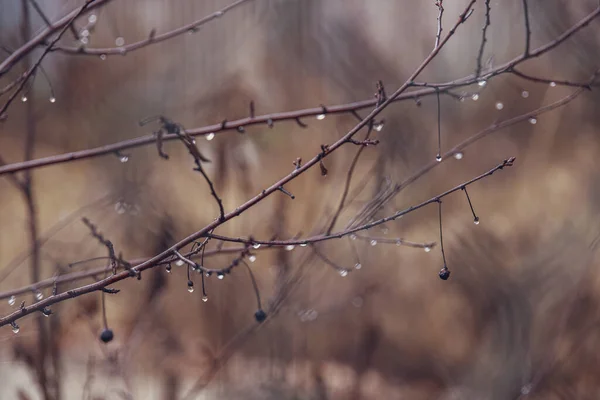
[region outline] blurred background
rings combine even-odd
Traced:
[[[444,200],[444,246],[452,278],[442,282],[437,275],[443,264],[438,245],[429,251],[360,239],[344,239],[319,244],[320,254],[352,271],[343,277],[306,247],[256,250],[253,268],[264,304],[275,309],[263,326],[255,322],[256,300],[246,269],[236,269],[222,281],[213,276],[206,280],[208,301],[203,303],[201,291],[187,292],[185,268],[174,266],[170,275],[161,267],[113,286],[122,292],[107,298],[107,318],[116,338],[106,346],[97,338],[102,328],[100,294],[94,293],[52,306],[53,315],[39,324],[35,315],[21,319],[18,335],[5,326],[0,331],[0,395],[1,399],[593,399],[600,398],[598,233],[600,190],[597,162],[600,155],[598,91],[588,91],[566,106],[491,135],[465,149],[462,160],[448,159],[404,189],[376,215],[382,217],[423,201],[484,172],[511,156],[516,157],[516,165],[468,187],[480,224],[475,225],[465,196],[458,192]],[[38,74],[23,100],[14,102],[0,128],[0,153],[7,163],[22,161],[28,128],[36,131],[34,158],[95,147],[151,133],[155,126],[139,127],[138,120],[161,113],[191,129],[247,116],[250,100],[255,103],[256,115],[372,99],[376,80],[382,80],[389,94],[399,87],[434,47],[438,10],[433,1],[383,0],[251,0],[192,32],[124,55],[94,56],[52,52],[42,63],[48,78]],[[183,145],[175,141],[164,144],[170,160],[158,158],[155,146],[35,170],[32,175],[40,237],[49,236],[40,249],[41,279],[106,265],[103,259],[69,267],[69,263],[107,255],[79,218],[88,217],[127,260],[151,256],[213,221],[219,210]],[[295,158],[309,159],[352,128],[357,120],[349,114],[303,119],[307,130],[292,121],[248,127],[243,135],[233,131],[196,139],[200,150],[213,161],[205,166],[229,211],[292,171]],[[350,192],[356,195],[336,225],[339,230],[387,185],[399,183],[433,160],[437,152],[437,102],[432,96],[395,103],[384,111],[385,126],[373,136],[382,142],[363,151]],[[285,187],[297,198],[275,194],[215,232],[234,237],[285,238],[321,233],[338,204],[356,147],[346,146],[326,159],[327,177],[314,168]],[[556,101],[576,89],[501,75],[480,86],[463,88],[464,100],[441,95],[442,149],[448,149],[492,124]],[[67,32],[60,43],[65,46],[116,47],[144,39],[153,28],[159,34],[204,17],[232,3],[224,0],[115,0],[82,16],[75,25],[81,30],[94,21],[83,44]],[[31,284],[27,215],[22,194],[4,176],[0,178],[0,293]],[[526,63],[521,71],[545,78],[585,82],[599,66],[600,23],[596,21],[546,55]],[[473,14],[417,80],[444,83],[474,73],[485,15],[484,1],[479,1]],[[483,59],[486,66],[499,65],[521,54],[524,44],[523,8],[520,0],[491,1],[491,23]],[[595,0],[529,0],[533,48],[548,43],[596,8]],[[434,204],[364,234],[370,237],[438,243],[438,209]],[[23,19],[30,19],[29,38],[46,27],[32,7],[27,16],[20,1],[0,0],[0,44],[10,52],[23,45]],[[53,22],[82,4],[77,0],[38,1],[46,16]],[[468,2],[445,2],[444,33],[453,25]],[[3,316],[33,297],[30,293],[0,304]],[[236,255],[206,258],[206,267],[225,268]],[[19,64],[0,80],[2,88],[25,70]],[[58,287],[61,291],[94,281],[90,278]]]

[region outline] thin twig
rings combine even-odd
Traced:
[[[530,48],[531,34],[529,14],[528,5],[528,0],[522,0],[523,8],[524,19],[525,31],[525,42],[524,57],[528,57],[530,53]]]
[[[487,30],[491,23],[490,16],[491,11],[490,4],[490,0],[486,0],[485,3],[486,10],[485,15],[485,21],[484,25],[482,29],[482,38],[478,53],[475,76],[478,77],[480,76],[482,68],[483,56],[484,51],[487,40]]]
[[[187,33],[192,33],[196,31],[203,25],[209,22],[217,19],[221,17],[227,12],[251,0],[239,0],[211,14],[189,24],[180,27],[171,31],[156,35],[149,35],[146,39],[120,47],[110,48],[97,48],[77,47],[55,46],[53,50],[75,55],[92,55],[96,56],[103,55],[121,55],[138,50],[147,46],[162,42]]]
[[[435,43],[434,48],[438,48],[442,32],[442,19],[444,10],[443,5],[443,0],[437,0],[435,4],[437,6],[439,13],[438,12],[437,23],[437,30],[435,38]]]

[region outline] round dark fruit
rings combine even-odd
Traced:
[[[264,321],[267,317],[267,314],[261,309],[260,309],[256,311],[255,316],[256,321],[260,323]]]
[[[104,343],[108,343],[113,340],[114,336],[113,331],[109,329],[105,329],[101,332],[100,336],[100,340]]]
[[[442,268],[439,273],[439,275],[440,279],[444,280],[448,280],[448,279],[450,276],[450,270],[446,268]]]

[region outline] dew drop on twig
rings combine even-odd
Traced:
[[[431,247],[427,246],[425,246],[424,249],[425,252],[428,253],[431,251]]]
[[[339,272],[340,276],[342,277],[346,277],[348,274],[348,270],[344,269],[340,269]]]
[[[256,261],[257,257],[254,255],[250,255],[248,258],[251,263],[254,263]]]
[[[533,117],[530,117],[528,121],[529,121],[530,124],[535,125],[537,122],[537,118]]]
[[[317,120],[324,120],[326,116],[324,115],[326,114],[318,114],[316,117]]]
[[[215,133],[212,132],[206,135],[206,140],[209,141],[213,140],[215,136]]]
[[[461,160],[463,158],[464,154],[462,152],[458,152],[454,154],[454,158],[457,160]]]
[[[123,46],[125,43],[125,41],[123,37],[117,37],[115,40],[115,45],[119,47]]]
[[[16,299],[15,296],[10,296],[10,298],[8,299],[8,303],[11,307],[12,306],[16,303]]]

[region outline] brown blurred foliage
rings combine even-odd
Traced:
[[[280,310],[266,325],[254,330],[254,295],[245,270],[237,270],[222,281],[207,279],[208,303],[202,302],[200,292],[187,293],[184,269],[150,271],[142,281],[129,280],[116,285],[122,292],[107,299],[107,314],[116,340],[106,347],[96,339],[101,327],[99,294],[56,305],[51,320],[59,354],[63,399],[182,398],[197,380],[209,382],[196,398],[253,399],[507,399],[595,399],[600,394],[599,375],[597,239],[600,189],[596,162],[600,156],[598,94],[592,90],[565,107],[541,116],[536,125],[522,124],[494,134],[467,149],[462,160],[443,164],[410,186],[382,211],[382,216],[424,200],[482,172],[509,156],[517,157],[516,167],[478,183],[468,190],[482,223],[474,227],[466,201],[459,192],[444,202],[445,247],[452,276],[446,283],[436,277],[442,261],[437,247],[432,251],[355,241],[362,268],[343,278],[304,248],[260,251],[253,266],[264,301],[284,295]],[[149,115],[164,114],[190,128],[246,116],[251,99],[259,114],[372,98],[377,79],[394,91],[433,48],[437,11],[432,2],[386,0],[254,0],[190,34],[125,55],[106,58],[53,54],[44,62],[58,101],[50,105],[48,84],[38,76],[30,93],[37,131],[35,157],[83,149],[150,133],[136,122]],[[161,160],[152,146],[131,150],[126,164],[113,155],[35,170],[34,174],[41,233],[73,211],[108,194],[109,200],[85,213],[128,259],[151,255],[214,220],[218,209],[182,145],[172,141],[164,146],[171,160]],[[306,121],[308,130],[291,123],[248,128],[246,134],[226,133],[198,144],[213,161],[207,168],[229,211],[290,171],[296,157],[308,158],[355,125],[352,115]],[[348,147],[327,160],[327,178],[313,170],[287,187],[297,197],[273,196],[218,230],[229,236],[286,237],[318,231],[337,204],[354,150]],[[398,182],[436,155],[436,98],[427,97],[418,108],[412,101],[394,104],[384,112],[385,128],[376,135],[382,144],[364,151],[355,182],[366,179],[365,189],[342,217],[341,226],[389,180]],[[531,83],[509,75],[489,80],[477,102],[442,97],[442,144],[448,148],[497,120],[525,112],[562,97],[572,89]],[[227,5],[228,1],[113,1],[97,12],[98,23],[89,46],[110,48],[119,35],[127,42],[182,25]],[[36,328],[32,318],[21,321],[21,333],[0,332],[0,397],[38,398],[38,389],[28,366],[34,364]],[[551,53],[527,64],[525,71],[543,77],[584,81],[598,65],[600,27],[597,21]],[[484,18],[482,3],[423,75],[422,81],[449,81],[473,72]],[[522,52],[523,34],[521,0],[492,1],[492,23],[485,55],[498,64]],[[72,262],[106,254],[84,225],[75,221],[42,247],[43,278]],[[530,0],[534,47],[552,39],[596,7],[595,1]],[[4,179],[0,179],[0,268],[28,247],[22,196]],[[421,242],[438,240],[437,210],[431,206],[371,232],[373,236],[401,237]],[[0,128],[0,152],[10,163],[22,160],[25,123],[24,104],[17,102]],[[0,45],[19,47],[20,2],[0,0]],[[323,243],[321,250],[341,265],[354,266],[356,259],[349,240]],[[26,261],[0,284],[4,290],[30,284]],[[52,21],[75,7],[77,2],[55,0],[43,5]],[[445,17],[448,26],[465,5],[447,1]],[[225,348],[230,358],[213,377],[211,373],[217,355]],[[220,256],[206,262],[216,267],[230,263],[230,257]],[[127,213],[116,213],[116,204],[130,204]],[[0,306],[3,316],[11,308],[5,303]],[[99,261],[80,268],[104,265]]]

